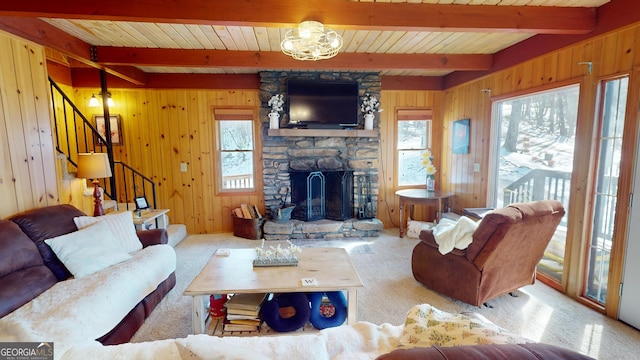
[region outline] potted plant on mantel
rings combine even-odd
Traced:
[[[279,129],[279,124],[280,112],[283,111],[284,100],[284,96],[281,94],[277,94],[272,96],[268,103],[271,109],[268,115],[269,119],[270,119],[269,126],[270,129]]]
[[[381,112],[384,110],[379,108],[380,107],[380,103],[375,96],[367,92],[362,99],[361,107],[361,111],[364,115],[365,122],[364,123],[364,130],[373,130],[373,122],[376,112]]]
[[[284,201],[281,201],[280,205],[274,205],[270,206],[270,210],[272,218],[276,222],[285,222],[291,220],[291,214],[295,207],[295,204],[287,203],[287,199],[291,195],[288,191],[284,198]]]

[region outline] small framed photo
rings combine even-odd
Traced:
[[[112,145],[122,145],[123,141],[120,115],[110,115],[110,125],[111,139]],[[106,130],[105,123],[103,115],[94,115],[94,120],[95,126],[97,130],[101,137],[96,136],[96,145],[103,145],[103,140],[101,139],[106,139]]]
[[[452,135],[452,154],[465,154],[469,153],[470,147],[470,119],[462,119],[453,122]]]
[[[139,210],[148,209],[149,207],[147,200],[145,196],[135,197],[136,210]]]

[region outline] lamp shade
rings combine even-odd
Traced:
[[[92,96],[89,101],[89,107],[96,107],[100,106],[100,104],[98,100],[94,94],[92,94]]]
[[[107,178],[112,176],[111,170],[108,157],[106,153],[78,153],[77,174],[78,178],[92,179]]]

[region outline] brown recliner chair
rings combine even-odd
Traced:
[[[507,207],[489,212],[481,221],[473,234],[473,242],[464,250],[455,249],[446,255],[441,254],[431,230],[423,230],[420,234],[420,241],[413,250],[412,261],[412,270],[415,279],[429,288],[451,297],[475,306],[483,304],[489,300],[535,282],[535,269],[565,212],[561,203],[554,200],[543,200],[533,202],[507,205]]]

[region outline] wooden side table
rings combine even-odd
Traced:
[[[168,224],[166,224],[164,213],[165,215],[170,209],[154,209],[152,210],[142,210],[140,213],[140,217],[137,216],[137,212],[133,210],[133,220],[136,230],[146,230],[152,228],[152,221],[155,221],[155,228],[162,229],[166,229]]]
[[[450,197],[455,194],[451,192],[435,191],[428,191],[425,189],[405,189],[396,191],[395,195],[399,196],[400,236],[402,238],[406,232],[406,222],[404,212],[405,203],[409,205],[409,210],[410,216],[413,220],[414,212],[414,205],[436,205],[436,221],[440,221],[444,210],[444,205],[445,201],[448,203]]]

